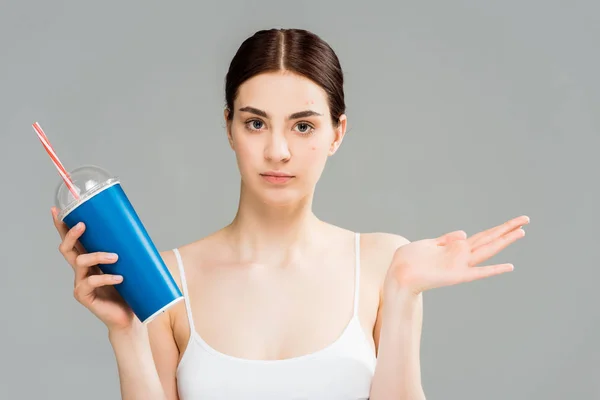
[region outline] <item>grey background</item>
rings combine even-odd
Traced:
[[[314,208],[319,217],[353,230],[394,232],[415,240],[462,228],[471,234],[525,213],[533,219],[525,238],[491,260],[516,264],[514,273],[426,293],[422,356],[423,383],[429,399],[600,399],[598,260],[598,164],[600,92],[600,6],[594,1],[441,1],[413,3],[248,1],[244,3],[148,2],[2,1],[0,8],[0,119],[3,217],[0,232],[3,276],[0,280],[3,314],[0,336],[0,399],[106,399],[119,397],[116,367],[103,325],[72,298],[72,272],[56,249],[59,243],[49,212],[59,178],[30,125],[39,120],[67,167],[98,163],[118,175],[161,251],[192,241],[228,223],[236,210],[239,177],[233,154],[227,146],[222,119],[224,77],[228,63],[242,40],[260,28],[299,27],[315,31],[335,48],[344,67],[350,131],[339,153],[331,160],[318,187]]]

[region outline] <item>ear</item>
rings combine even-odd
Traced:
[[[334,155],[339,148],[342,142],[346,132],[347,122],[347,117],[345,114],[341,114],[338,125],[334,130],[335,134],[334,136],[334,140],[332,143],[328,154],[330,156]]]
[[[231,120],[229,120],[230,111],[228,107],[225,107],[224,112],[224,118],[226,127],[227,137],[231,148],[233,149],[233,139],[231,129]]]

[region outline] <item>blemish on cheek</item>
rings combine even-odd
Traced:
[[[317,146],[316,145],[312,145],[314,146],[311,146],[311,149],[314,150],[312,151],[317,150]]]

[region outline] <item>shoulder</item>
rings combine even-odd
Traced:
[[[360,250],[361,248],[361,261],[378,282],[382,286],[393,257],[397,249],[409,243],[408,239],[398,234],[382,232],[372,232],[370,233],[363,233],[360,235],[361,239]]]
[[[168,270],[175,280],[177,284],[181,287],[181,279],[179,271],[179,268],[175,252],[175,249],[170,249],[166,250],[160,251],[160,255]]]
[[[198,263],[194,256],[196,252],[194,251],[206,237],[192,242],[159,251],[160,256],[163,262],[180,291],[183,293],[184,289],[183,279],[181,271],[185,274],[186,281],[189,282],[190,275],[194,276],[194,270]],[[154,330],[159,330],[159,326],[164,327],[166,332],[167,328],[179,343],[185,343],[186,339],[182,337],[182,332],[187,332],[187,327],[184,323],[187,319],[187,314],[185,302],[181,301],[168,309],[156,319],[163,322],[151,324],[156,327]],[[176,254],[180,255],[182,265],[181,266]],[[184,325],[184,329],[180,328]]]
[[[164,250],[159,253],[166,267],[181,290],[183,290],[182,285],[181,269],[184,268],[184,272],[187,278],[189,274],[194,272],[192,268],[198,265],[198,261],[195,256],[195,248],[201,240],[200,240],[195,243],[190,243],[173,248]],[[179,253],[181,260],[185,265],[180,266],[176,253]]]
[[[174,249],[166,249],[159,252],[161,258],[175,282],[179,289],[183,290],[177,261]],[[163,325],[172,328],[173,317],[175,313],[178,309],[183,307],[183,302],[179,302],[178,304],[173,307],[171,307],[155,319],[164,321]],[[160,325],[158,322],[154,324],[150,324],[155,326]]]
[[[379,249],[377,250],[388,249],[396,249],[411,242],[403,236],[396,234],[392,233],[380,232],[372,232],[370,233],[361,233],[361,241],[363,245],[366,250]]]
[[[186,276],[190,273],[193,273],[197,266],[202,264],[203,259],[213,253],[211,250],[218,247],[218,243],[214,240],[218,233],[214,233],[191,242],[185,243],[176,247],[160,251],[160,255],[167,268],[173,277],[177,284],[181,287],[181,277],[179,261],[176,254],[179,253],[183,265],[181,267],[185,268],[184,272]]]
[[[186,282],[192,280],[204,266],[214,264],[215,255],[221,254],[226,250],[223,246],[222,240],[220,240],[220,231],[216,231],[208,235],[189,242],[184,243],[174,247],[160,251],[160,255],[169,272],[180,289],[183,290],[181,271],[185,274]],[[179,253],[179,260],[177,256]]]

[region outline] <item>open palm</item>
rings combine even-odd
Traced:
[[[453,285],[485,278],[512,271],[514,267],[510,263],[482,266],[478,265],[496,254],[525,235],[522,226],[528,224],[530,220],[526,215],[510,220],[502,224],[468,237],[464,231],[457,231],[451,232],[434,239],[419,240],[408,244],[401,247],[395,252],[390,270],[390,276],[399,287],[417,293],[434,288]]]

